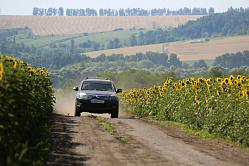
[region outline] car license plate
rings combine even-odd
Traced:
[[[104,100],[93,99],[92,98],[91,103],[98,103],[103,104],[104,102]]]

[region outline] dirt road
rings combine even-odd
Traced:
[[[163,165],[176,166],[180,165],[193,166],[203,165],[204,166],[210,166],[249,165],[249,153],[242,149],[221,141],[208,140],[204,140],[198,137],[180,131],[180,128],[175,126],[166,126],[161,123],[146,119],[135,119],[126,115],[121,115],[119,119],[110,119],[108,114],[100,115],[106,118],[106,121],[111,125],[114,130],[114,134],[112,135],[101,126],[95,118],[87,116],[87,114],[81,114],[84,116],[78,117],[70,116],[63,114],[59,114],[55,116],[54,122],[54,127],[52,131],[53,142],[52,143],[52,150],[48,160],[47,165],[100,165],[104,166],[141,165]]]

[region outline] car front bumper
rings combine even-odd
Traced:
[[[75,105],[77,109],[81,112],[99,113],[111,113],[113,110],[118,109],[119,105],[119,101],[117,100],[104,100],[103,103],[92,103],[90,99],[86,100],[80,99],[76,99],[76,101]]]

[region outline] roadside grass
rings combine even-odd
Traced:
[[[130,141],[130,140],[127,139],[121,136],[116,136],[115,138],[122,141],[122,142],[126,143]]]
[[[103,126],[110,134],[113,134],[114,131],[113,130],[109,124],[105,121],[105,118],[97,116],[96,115],[96,119],[100,122],[98,123]]]
[[[231,139],[229,137],[223,138],[220,136],[216,134],[210,134],[208,131],[204,130],[195,130],[190,128],[186,125],[178,122],[168,121],[164,121],[165,127],[167,127],[169,125],[179,126],[180,127],[182,132],[186,132],[192,135],[198,136],[199,137],[203,139],[219,141],[224,141],[228,143],[232,144],[238,147],[244,148],[245,150],[249,152],[249,148],[238,143],[231,141]],[[152,119],[156,120],[157,119],[153,118]],[[150,118],[152,117],[148,117]]]
[[[137,145],[133,145],[135,146],[132,146],[132,148],[141,148]]]
[[[114,130],[112,129],[111,125],[106,122],[105,119],[105,118],[98,116],[93,115],[89,115],[87,116],[92,117],[98,120],[99,124],[103,126],[105,130],[106,130],[117,139],[123,142],[123,143],[127,143],[131,140],[129,140],[126,138],[121,136],[117,136],[114,134]]]
[[[87,116],[90,117],[97,119],[100,125],[102,125],[112,136],[114,133],[114,132],[110,125],[105,121],[105,118],[97,116],[91,114]]]
[[[171,122],[167,121],[166,123],[165,121],[165,124],[169,124],[181,127],[181,131],[189,133],[196,136],[200,137],[204,139],[211,140],[220,141],[224,141],[228,143],[232,144],[238,147],[244,148],[245,150],[245,151],[249,152],[249,148],[238,143],[237,142],[233,142],[229,137],[223,138],[220,136],[216,134],[211,134],[207,131],[203,130],[197,131],[199,130],[194,130],[187,127],[186,125],[175,122]]]

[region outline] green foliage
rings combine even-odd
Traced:
[[[235,76],[242,75],[249,76],[249,71],[246,71],[242,69],[234,69],[232,72],[233,75]]]
[[[137,39],[136,35],[132,34],[130,37],[129,42],[130,40],[130,46],[132,47],[137,45]]]
[[[174,65],[176,67],[182,67],[182,65],[179,59],[179,57],[178,59],[176,54],[171,54],[170,57],[169,63],[170,65]]]
[[[242,66],[245,66],[249,64],[249,52],[248,50],[244,50],[246,51],[234,53],[228,54],[230,53],[222,54],[222,55],[215,58],[214,62],[214,66],[219,65],[221,67],[232,69],[233,68],[238,68]]]
[[[209,72],[204,75],[205,78],[212,78],[216,77],[214,78],[219,77],[223,77],[228,75],[223,71],[221,71],[219,67],[212,67]]]
[[[41,56],[36,57],[38,58],[25,58],[28,62],[33,64],[39,67],[44,64],[49,70],[51,75],[51,79],[55,88],[62,88],[65,82],[69,79],[73,79],[78,83],[85,77],[89,76],[93,76],[97,73],[101,73],[118,72],[126,71],[132,69],[140,69],[148,71],[151,73],[161,72],[165,72],[174,71],[177,76],[182,78],[198,76],[199,75],[204,75],[205,78],[212,77],[223,77],[223,75],[232,74],[234,70],[225,69],[222,67],[213,67],[207,68],[207,64],[211,67],[214,60],[202,60],[190,62],[190,61],[182,63],[179,59],[176,54],[172,54],[168,56],[166,53],[162,53],[146,52],[145,54],[141,53],[137,53],[136,55],[125,56],[121,54],[113,54],[109,56],[102,54],[95,58],[91,58],[84,55],[74,54],[73,55],[67,54],[54,54],[47,57]],[[249,71],[246,66],[242,66],[241,70]]]
[[[33,64],[37,64],[34,62],[46,62],[49,67],[50,71],[51,79],[55,88],[62,88],[65,82],[69,79],[73,79],[78,83],[85,77],[93,76],[97,73],[118,72],[124,71],[128,70],[132,68],[146,68],[149,70],[155,68],[160,65],[161,69],[157,72],[165,72],[165,66],[169,66],[168,59],[168,55],[164,53],[158,53],[148,52],[145,54],[139,53],[135,55],[125,57],[121,54],[115,54],[108,56],[102,54],[95,58],[90,58],[86,56],[82,55],[75,54],[70,56],[71,55],[56,55],[49,57],[45,58],[40,56],[41,60],[37,59],[32,59]],[[62,65],[66,65],[66,63],[75,63],[72,65],[68,65],[64,67],[63,66],[60,70],[56,70]],[[52,63],[56,63],[57,61],[57,66],[52,66],[51,62]]]
[[[14,58],[0,55],[0,108],[0,165],[39,165],[39,163],[44,162],[44,154],[47,150],[47,141],[43,140],[44,132],[47,133],[47,129],[46,125],[52,114],[54,100],[51,83],[45,68],[31,68],[25,63]]]
[[[199,60],[194,60],[192,61],[182,61],[183,65],[185,63],[189,66],[193,66],[196,61],[198,64]],[[204,60],[204,61],[207,65],[207,66],[211,67],[209,66],[213,66],[214,59],[210,59],[212,60]]]
[[[118,88],[120,88],[124,90],[128,90],[134,88],[141,88],[146,87],[148,88],[154,85],[155,81],[157,84],[155,85],[163,85],[163,84],[167,78],[167,77],[171,77],[175,80],[178,80],[179,78],[175,76],[175,73],[171,71],[172,72],[168,72],[158,73],[153,74],[147,71],[143,70],[129,69],[131,70],[121,72],[119,73],[113,73],[109,72],[104,74],[98,73],[96,73],[96,76],[100,77],[104,77],[112,80]]]
[[[75,42],[72,38],[71,42],[70,53],[74,54],[75,44]]]
[[[185,24],[186,25],[181,25],[178,27],[172,30],[172,32],[175,36],[174,37],[178,39],[184,38],[187,39],[193,39],[210,37],[225,36],[247,35],[247,31],[249,28],[249,24],[248,20],[249,16],[249,11],[244,12],[240,12],[230,11],[231,12],[213,14],[205,17],[202,17],[195,21],[190,21]]]
[[[204,67],[207,68],[207,65],[205,61],[201,59],[202,60],[198,60],[200,61],[194,63],[193,66],[195,68],[200,68]]]
[[[50,43],[50,48],[56,48],[58,46],[54,43]]]

